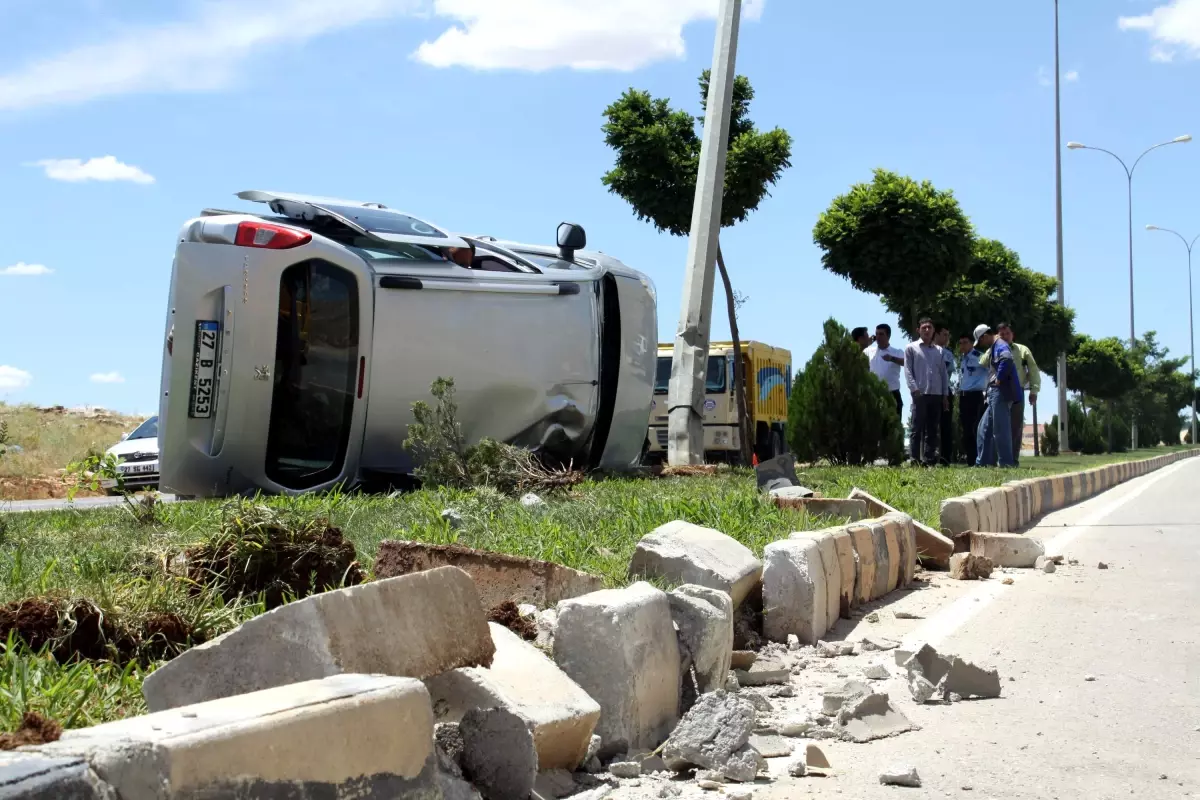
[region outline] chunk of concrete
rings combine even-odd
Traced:
[[[538,759],[533,737],[524,719],[503,708],[470,709],[463,717],[459,727],[463,738],[463,771],[467,778],[479,789],[485,800],[524,800],[532,791],[538,775]]]
[[[458,722],[470,709],[499,707],[506,709],[524,720],[532,735],[537,750],[540,769],[576,769],[584,762],[592,735],[601,714],[601,706],[564,673],[541,651],[500,624],[489,623],[491,634],[495,647],[495,655],[490,669],[470,667],[452,670],[425,680],[440,720]]]
[[[779,508],[802,511],[812,516],[827,516],[845,519],[849,521],[856,521],[866,518],[868,514],[867,505],[863,500],[853,499],[805,497],[801,498],[786,496],[772,492],[773,503]]]
[[[938,694],[949,694],[944,692],[945,680],[952,666],[951,660],[942,656],[930,644],[924,644],[904,663],[909,683],[909,687],[915,701],[919,703],[928,702]]]
[[[915,729],[913,723],[890,704],[889,696],[885,693],[871,693],[848,702],[842,708],[838,715],[838,720],[844,737],[856,743],[864,743],[878,739],[891,737]]]
[[[879,636],[865,636],[861,641],[861,647],[864,652],[881,651],[893,650],[899,647],[899,642]]]
[[[812,744],[806,745],[805,761],[808,768],[813,769],[828,770],[832,769],[832,765],[819,746]]]
[[[665,744],[662,753],[665,762],[670,769],[681,771],[691,766],[717,771],[730,780],[741,782],[753,781],[758,771],[760,756],[748,743],[755,726],[756,713],[752,705],[738,696],[719,691],[702,696],[681,721]]]
[[[942,501],[940,505],[940,526],[953,535],[975,530],[980,527],[977,508],[970,498],[963,497],[954,497]]]
[[[721,532],[682,521],[674,521],[659,527],[639,541],[629,567],[630,576],[657,577],[677,584],[695,584],[723,591],[731,596],[734,606],[738,606],[760,581],[763,565],[746,546]]]
[[[950,578],[958,580],[972,580],[987,579],[991,575],[994,568],[991,559],[984,556],[978,556],[971,553],[955,553],[950,560]]]
[[[48,757],[34,753],[16,752],[0,752],[0,800],[108,800],[113,797],[112,789],[99,778],[85,759],[81,757]]]
[[[739,686],[751,687],[786,684],[790,681],[791,672],[789,668],[781,662],[761,658],[756,660],[748,670],[733,670]]]
[[[681,658],[667,594],[642,581],[623,589],[604,590],[560,603],[553,657],[560,668],[600,705],[602,715],[595,731],[602,739],[601,759],[623,752],[654,749],[667,737],[679,719]]]
[[[881,784],[912,788],[920,788],[922,784],[916,768],[911,766],[893,766],[880,773],[879,780]]]
[[[777,758],[789,756],[794,752],[794,745],[785,738],[776,734],[751,734],[749,744],[764,758]]]
[[[790,539],[811,539],[817,542],[824,574],[824,585],[826,593],[824,606],[826,614],[825,631],[835,627],[840,616],[841,602],[841,583],[842,575],[835,538],[829,530],[800,532],[791,534]]]
[[[857,681],[849,681],[841,687],[822,694],[822,713],[828,716],[837,715],[845,705],[855,702],[871,693],[871,689],[867,685]]]
[[[560,601],[603,589],[604,579],[554,563],[470,548],[458,545],[440,545],[409,541],[388,540],[380,543],[373,569],[376,579],[396,577],[446,566],[459,567],[474,579],[483,608],[491,609],[508,600],[518,604],[529,603],[543,609],[555,605]]]
[[[956,695],[963,697],[995,698],[1001,696],[1001,681],[997,670],[979,667],[956,656],[949,658],[951,664],[944,681],[944,696]]]
[[[433,717],[428,694],[420,681],[408,678],[343,674],[316,681],[309,681],[65,732],[60,740],[37,748],[47,758],[82,758],[113,792],[102,797],[190,800],[202,797],[381,797],[432,800],[437,794]]]
[[[1056,572],[1056,564],[1054,557],[1040,556],[1035,560],[1034,568],[1048,574]]]
[[[755,651],[749,650],[734,650],[731,654],[731,658],[730,665],[731,669],[747,670],[751,668],[759,656]]]
[[[803,644],[815,644],[826,631],[828,625],[826,576],[818,543],[810,539],[789,539],[771,543],[764,548],[763,593],[764,612],[763,621],[763,634],[771,641],[786,642],[788,634],[795,634]]]
[[[866,666],[863,670],[864,676],[871,680],[886,680],[890,678],[891,674],[885,665],[881,663],[874,663]]]
[[[142,685],[149,709],[156,711],[344,673],[375,673],[422,678],[462,666],[489,666],[495,650],[475,585],[467,573],[452,566],[314,595],[270,611],[209,642],[186,651],[150,674]]]
[[[817,655],[824,658],[834,658],[846,656],[853,656],[855,653],[855,644],[852,642],[827,642],[820,639],[816,646]]]
[[[1045,548],[1041,541],[1021,534],[999,533],[976,533],[971,536],[971,554],[989,558],[996,567],[1021,568],[1033,568],[1038,557],[1045,555]]]
[[[687,584],[672,591],[669,596],[672,617],[678,629],[681,654],[685,662],[684,669],[689,663],[695,671],[698,692],[705,693],[722,688],[731,666],[734,610],[730,596],[723,591]]]

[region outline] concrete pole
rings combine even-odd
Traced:
[[[1059,0],[1055,0],[1055,155],[1056,181],[1056,241],[1057,263],[1057,295],[1059,304],[1065,306],[1064,260],[1063,251],[1062,179],[1061,104],[1061,73],[1059,53]],[[1068,425],[1067,362],[1065,351],[1058,355],[1056,378],[1059,410],[1058,419],[1059,446],[1062,453],[1069,452]]]
[[[716,255],[719,239],[737,45],[742,0],[721,0],[691,229],[680,320],[675,340],[668,396],[668,464],[675,466],[704,463],[703,415]]]

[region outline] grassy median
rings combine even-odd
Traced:
[[[66,626],[97,625],[93,608],[111,636],[127,644],[109,648],[109,661],[94,655],[72,664],[70,652],[47,644],[37,656],[12,638],[0,658],[0,729],[16,726],[25,710],[40,710],[72,727],[141,712],[140,675],[174,651],[219,634],[264,609],[263,597],[236,597],[196,582],[196,575],[176,567],[184,550],[228,534],[231,519],[240,523],[248,513],[294,520],[326,519],[355,547],[359,564],[369,573],[380,541],[394,538],[457,544],[549,560],[598,574],[611,585],[620,585],[637,540],[657,526],[678,518],[723,531],[756,551],[793,531],[823,527],[837,521],[776,508],[758,493],[750,471],[730,471],[715,476],[663,478],[636,477],[590,480],[559,494],[547,495],[547,506],[531,510],[494,491],[423,491],[392,497],[336,493],[238,502],[206,501],[159,506],[148,513],[127,506],[84,511],[0,514],[0,628],[33,600],[55,609]],[[1010,480],[1084,469],[1115,461],[1144,458],[1171,452],[1169,447],[1116,455],[1024,459],[1020,469],[814,467],[801,470],[801,482],[828,497],[844,497],[856,486],[936,527],[940,500]],[[461,527],[452,530],[440,512],[454,507],[463,519]]]

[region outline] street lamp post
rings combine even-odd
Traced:
[[[1125,161],[1114,153],[1103,148],[1093,147],[1076,142],[1069,142],[1067,148],[1074,150],[1079,149],[1094,150],[1108,154],[1120,163],[1127,177],[1128,240],[1130,316],[1130,347],[1136,347],[1136,336],[1134,310],[1134,258],[1133,235],[1132,189],[1133,177],[1137,166],[1146,155],[1155,150],[1169,145],[1190,142],[1193,138],[1189,135],[1183,135],[1172,140],[1155,145],[1144,151],[1134,162],[1132,167],[1128,166]],[[1138,446],[1138,432],[1136,416],[1132,424],[1132,436],[1134,449]]]
[[[1200,234],[1189,242],[1183,235],[1174,230],[1162,228],[1154,225],[1147,225],[1146,230],[1151,231],[1158,231],[1170,233],[1176,236],[1184,243],[1188,253],[1188,283],[1189,305],[1189,332],[1191,367],[1193,374],[1196,368],[1195,355],[1192,276],[1192,252],[1196,243],[1200,238]],[[1191,421],[1191,441],[1194,446],[1197,442],[1197,415],[1195,382],[1194,377],[1192,382]]]
[[[1065,307],[1065,296],[1063,238],[1061,112],[1061,78],[1059,22],[1059,0],[1055,0],[1054,5],[1055,63],[1055,158],[1056,180],[1056,245],[1057,267],[1057,295],[1059,304]],[[1065,350],[1058,357],[1056,379],[1059,410],[1058,418],[1059,422],[1058,429],[1060,448],[1064,453],[1069,449],[1068,438],[1067,359]],[[1035,450],[1038,438],[1036,427],[1036,406],[1034,406],[1035,428]]]

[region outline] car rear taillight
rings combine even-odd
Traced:
[[[309,233],[298,231],[290,228],[261,222],[246,222],[239,223],[234,243],[239,246],[269,249],[288,249],[303,245],[311,241],[313,236]]]

